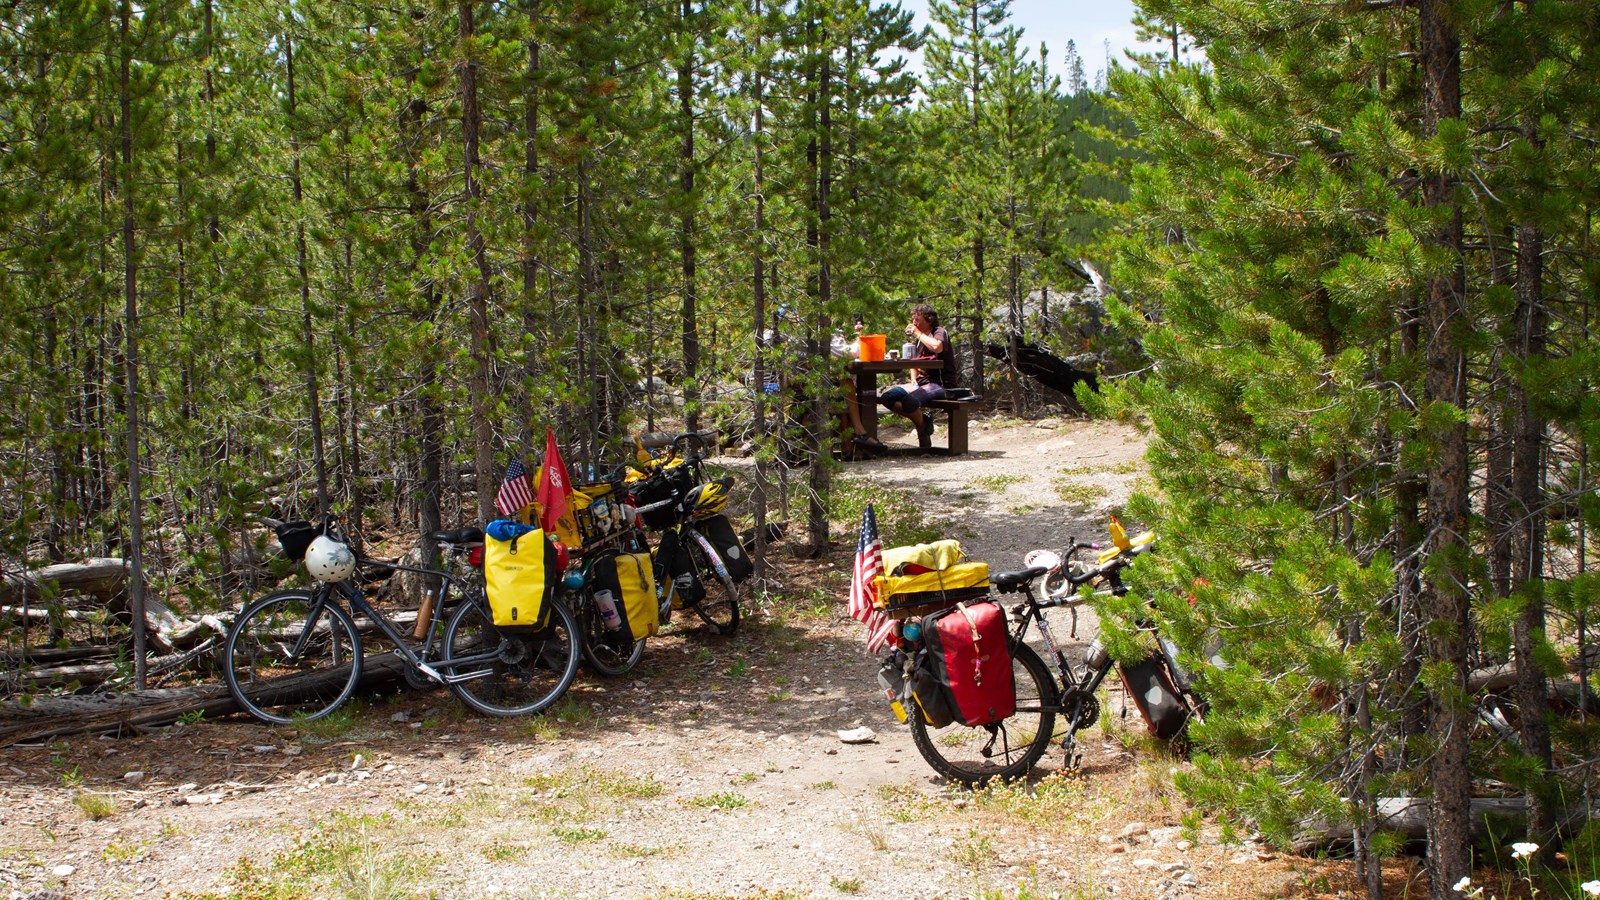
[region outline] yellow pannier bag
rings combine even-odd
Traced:
[[[883,554],[884,574],[876,578],[877,596],[876,605],[893,619],[924,615],[953,606],[960,602],[981,599],[990,587],[987,563],[965,561],[958,541],[944,540],[926,544],[886,549]]]
[[[649,553],[615,553],[596,561],[590,573],[593,592],[598,595],[603,591],[609,592],[622,620],[620,627],[626,631],[632,641],[654,635],[659,631],[659,608],[653,571],[653,562]]]
[[[546,623],[548,610],[546,605],[554,580],[559,576],[556,550],[543,531],[535,528],[518,534],[514,531],[528,527],[506,522],[494,522],[486,529],[484,567],[486,591],[494,625],[501,627],[539,627]],[[496,535],[513,534],[509,539],[502,539]],[[496,527],[511,524],[514,528]]]

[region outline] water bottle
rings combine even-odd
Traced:
[[[563,581],[563,585],[567,588],[573,590],[577,590],[582,588],[584,584],[584,576],[578,572],[572,572],[564,576]]]
[[[594,592],[594,598],[604,625],[609,630],[615,630],[620,628],[623,623],[612,593],[609,589],[602,589]]]

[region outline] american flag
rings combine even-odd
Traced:
[[[875,580],[882,572],[882,548],[873,507],[869,504],[864,512],[853,569],[848,608],[850,615],[865,624],[869,630],[867,646],[868,653],[876,653],[892,636],[895,623],[876,607],[877,592]]]
[[[495,499],[496,507],[502,515],[512,515],[534,501],[531,482],[527,471],[519,458],[514,458],[508,467],[505,477]]]

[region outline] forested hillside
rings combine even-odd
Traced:
[[[1074,53],[1066,59],[1073,95],[993,0],[936,7],[937,24],[925,36],[894,6],[854,0],[645,5],[595,0],[375,4],[68,0],[0,9],[2,305],[8,327],[0,384],[0,557],[8,571],[102,555],[130,561],[131,589],[196,611],[226,605],[258,575],[263,519],[337,512],[367,527],[408,534],[490,517],[491,490],[513,456],[536,457],[550,425],[579,471],[618,465],[625,433],[713,426],[774,459],[776,410],[748,387],[773,369],[822,380],[827,338],[861,313],[871,329],[898,334],[913,300],[938,305],[970,363],[988,325],[986,311],[1048,283],[1076,283],[1064,267],[1092,237],[1074,190],[1077,121],[1103,114]],[[809,471],[813,540],[826,541],[827,466]],[[778,322],[798,356],[758,358],[754,334]],[[907,72],[902,56],[924,46],[926,77]],[[802,457],[832,443],[813,430]]]

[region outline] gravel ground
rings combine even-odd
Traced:
[[[0,750],[0,897],[683,897],[1261,897],[1334,895],[1342,870],[1278,856],[1256,845],[1220,845],[1215,828],[1180,829],[1183,804],[1169,783],[1178,761],[1123,730],[1087,732],[1082,770],[1063,774],[1059,752],[1046,756],[1030,784],[971,793],[936,779],[876,693],[875,662],[863,653],[862,628],[843,614],[852,546],[818,562],[779,556],[787,593],[828,599],[765,605],[734,637],[714,637],[683,623],[652,639],[641,667],[619,680],[582,675],[556,717],[526,721],[472,717],[443,691],[369,698],[345,730],[324,738],[238,719],[190,724],[124,740],[85,738]],[[1140,468],[1141,436],[1115,424],[1054,422],[973,425],[972,454],[958,458],[894,457],[851,465],[850,472],[918,493],[934,521],[948,520],[970,556],[1001,570],[1019,568],[1026,550],[1104,533],[1106,512],[1124,502]],[[877,733],[870,744],[843,744],[837,732],[864,726]]]

